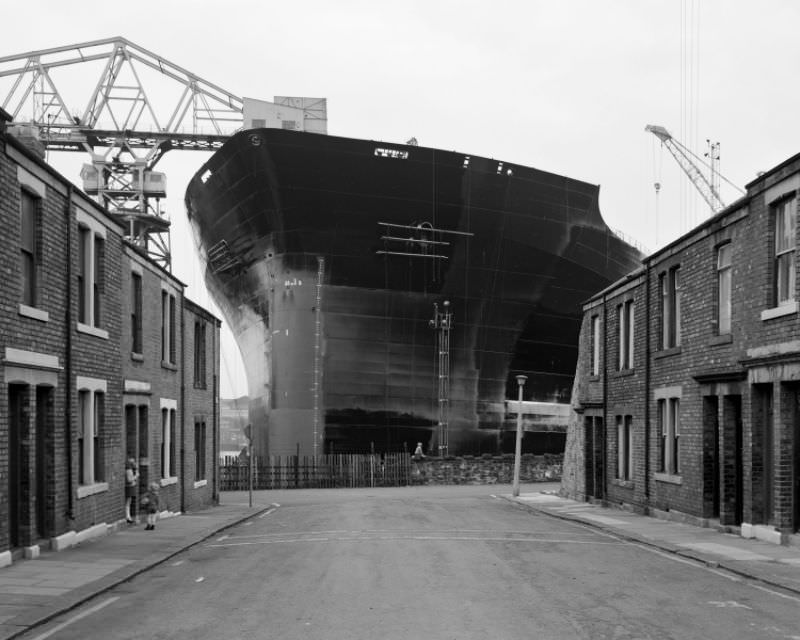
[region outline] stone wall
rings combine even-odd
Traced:
[[[471,456],[439,458],[426,458],[418,462],[412,461],[412,484],[439,485],[472,485],[509,484],[513,482],[514,457],[511,453],[500,456],[485,454],[481,456]],[[524,454],[521,458],[520,483],[545,482],[556,482],[561,480],[563,455],[559,454],[546,454],[542,455]]]

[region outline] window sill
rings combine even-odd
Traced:
[[[207,486],[207,479],[202,479],[204,480],[195,481],[193,487],[196,489],[201,488]]]
[[[131,352],[131,359],[134,361],[139,362],[143,362],[144,358],[143,354],[134,352]]]
[[[679,475],[674,475],[666,473],[658,472],[654,474],[655,480],[659,482],[678,485],[682,485],[682,477]]]
[[[19,315],[41,321],[42,322],[49,322],[49,313],[43,310],[20,303],[18,311]]]
[[[623,488],[627,488],[631,489],[635,487],[635,482],[631,480],[612,479],[610,484]]]
[[[634,375],[636,369],[630,368],[632,369],[625,369],[616,371],[611,373],[611,377],[614,378],[625,377]]]
[[[89,496],[108,491],[109,486],[107,482],[102,482],[89,485],[82,485],[77,487],[77,494],[78,500]]]
[[[601,379],[601,376],[598,374],[591,374],[589,377],[589,381],[593,382],[602,380]]]
[[[88,334],[102,339],[108,340],[109,336],[108,331],[92,326],[79,322],[77,324],[77,332]]]
[[[714,336],[708,341],[708,346],[716,346],[721,345],[728,344],[732,343],[732,334],[728,333],[728,334]]]
[[[798,302],[793,300],[782,304],[781,305],[770,309],[766,309],[761,312],[761,320],[764,321],[797,313],[798,311]]]
[[[177,484],[178,478],[174,476],[172,477],[162,478],[160,481],[160,485],[163,487]]]
[[[654,359],[659,359],[668,357],[682,353],[681,352],[681,346],[674,347],[668,348],[657,352],[653,355]]]
[[[199,390],[207,390],[207,386],[206,384],[196,383],[193,386],[194,389]]]
[[[177,365],[173,363],[166,361],[162,360],[161,365],[161,367],[172,371],[177,371],[178,369]]]

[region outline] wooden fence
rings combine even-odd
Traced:
[[[336,454],[317,456],[270,456],[266,458],[256,457],[253,462],[253,489],[324,488],[405,486],[411,483],[412,469],[411,455],[407,453],[385,454]],[[248,490],[250,469],[247,461],[235,457],[224,459],[220,466],[220,490],[225,491],[237,491]]]

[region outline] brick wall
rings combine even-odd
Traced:
[[[629,504],[639,508],[681,512],[700,518],[720,517],[724,522],[770,523],[782,531],[799,528],[795,495],[797,391],[795,385],[800,376],[800,334],[797,304],[800,260],[795,259],[795,301],[776,309],[773,281],[774,205],[800,189],[800,159],[799,155],[748,185],[748,196],[644,261],[643,269],[593,297],[585,306],[576,381],[578,411],[602,417],[605,427],[604,497],[611,502]],[[662,445],[658,400],[674,396],[680,400],[679,473],[664,473],[659,469]],[[574,419],[568,439],[564,492],[576,495],[586,494],[587,460],[586,420]],[[662,345],[661,276],[679,268],[681,311],[680,346]],[[635,342],[633,370],[618,371],[618,307],[628,299],[635,300]],[[718,249],[725,244],[731,246],[731,331],[720,333],[718,325]],[[633,416],[633,475],[629,482],[618,481],[616,416]],[[591,376],[591,317],[602,318],[601,375]],[[735,434],[741,429],[742,454],[738,453]],[[774,409],[766,411],[765,397]]]

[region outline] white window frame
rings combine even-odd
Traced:
[[[600,316],[595,314],[592,318],[592,353],[591,376],[597,376],[600,372]]]
[[[109,486],[107,482],[95,478],[95,458],[98,453],[95,449],[95,438],[98,433],[97,416],[96,410],[98,395],[102,394],[105,398],[107,391],[107,380],[77,376],[76,383],[76,389],[78,393],[78,405],[79,427],[81,435],[83,450],[83,474],[78,479],[78,499],[104,491],[107,491]]]
[[[661,296],[661,313],[662,329],[661,342],[662,350],[681,346],[681,305],[680,266],[675,266],[660,274]]]
[[[177,296],[173,291],[162,287],[161,309],[162,335],[162,364],[175,365],[177,358],[176,327],[177,319]]]
[[[84,242],[84,265],[78,265],[79,270],[83,268],[85,273],[85,277],[82,285],[84,297],[84,308],[79,311],[78,318],[83,314],[84,321],[77,321],[77,331],[92,335],[108,340],[108,332],[101,327],[102,321],[96,323],[96,306],[101,303],[95,299],[94,289],[100,275],[95,272],[96,259],[95,254],[96,240],[100,239],[104,244],[106,240],[106,228],[88,213],[78,209],[76,213],[78,225],[78,242]]]
[[[667,479],[680,477],[682,470],[680,450],[680,415],[681,391],[680,386],[657,390],[655,394],[658,405],[658,414],[660,438],[659,453],[659,461],[657,479]]]
[[[732,306],[731,302],[732,290],[732,244],[728,243],[717,247],[717,328],[719,336],[731,333],[732,317]]]
[[[790,304],[795,301],[795,264],[797,205],[797,199],[795,195],[774,204],[774,276],[775,306],[778,307]]]
[[[161,467],[161,485],[173,484],[177,482],[177,460],[172,461],[171,457],[172,439],[172,431],[174,430],[177,437],[177,401],[172,399],[160,398],[161,420],[161,442],[162,446]],[[170,474],[170,469],[173,462],[175,463],[176,472],[175,476]],[[176,441],[176,453],[178,443]]]

